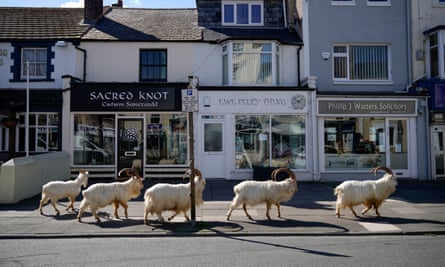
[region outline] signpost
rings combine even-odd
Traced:
[[[190,179],[191,191],[190,195],[191,199],[191,222],[194,227],[196,218],[195,195],[195,189],[194,178],[195,174],[194,163],[194,152],[193,121],[193,112],[198,112],[198,92],[196,88],[192,88],[188,89],[182,89],[182,111],[188,112],[188,116],[189,146],[189,154],[191,175]]]

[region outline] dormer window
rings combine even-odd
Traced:
[[[222,1],[222,25],[263,25],[263,1]]]

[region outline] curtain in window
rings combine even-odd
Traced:
[[[268,84],[272,83],[272,61],[271,44],[261,44],[257,43],[249,44],[241,44],[233,44],[233,82],[243,84]]]
[[[388,66],[387,61],[388,57],[387,48],[386,46],[350,46],[350,74],[350,80],[388,80]]]

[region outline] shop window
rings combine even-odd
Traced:
[[[263,1],[222,1],[222,25],[263,25]]]
[[[57,113],[29,113],[29,137],[28,142],[29,152],[43,152],[56,151],[60,150],[59,147],[60,140],[59,129],[59,117]],[[18,148],[20,152],[25,152],[26,142],[26,113],[19,113],[19,125],[18,144]]]
[[[302,169],[306,168],[306,140],[305,117],[297,115],[236,115],[235,152],[236,168],[240,169],[260,167],[280,167],[297,168]]]
[[[167,114],[148,114],[146,118],[147,123],[146,136],[146,163],[150,165],[156,165],[185,164],[188,157],[188,139],[187,118],[186,114],[178,113],[171,114],[165,113]]]
[[[325,119],[324,124],[324,144],[325,166],[326,170],[368,170],[374,167],[386,164],[385,155],[386,150],[385,139],[385,122],[384,118],[371,118],[366,117],[362,118],[339,118]]]
[[[1,124],[0,125],[0,152],[6,152],[8,151],[9,137],[9,129]]]
[[[273,85],[278,84],[278,76],[279,54],[278,46],[272,43],[254,43],[248,42],[244,43],[238,42],[223,45],[222,65],[223,63],[223,84],[228,85]]]
[[[157,82],[167,82],[167,49],[144,49],[140,51],[140,81]]]
[[[75,165],[103,165],[114,164],[115,152],[115,115],[100,115],[76,114],[74,117],[73,153],[73,161]]]
[[[352,81],[369,82],[390,81],[389,52],[389,47],[386,45],[333,45],[333,77],[334,81]]]

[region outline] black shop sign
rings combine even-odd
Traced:
[[[176,103],[180,100],[180,91],[175,88],[163,88],[159,87],[151,88],[142,88],[127,86],[128,87],[114,88],[90,87],[76,87],[71,90],[71,111],[171,111],[180,110],[180,103]]]

